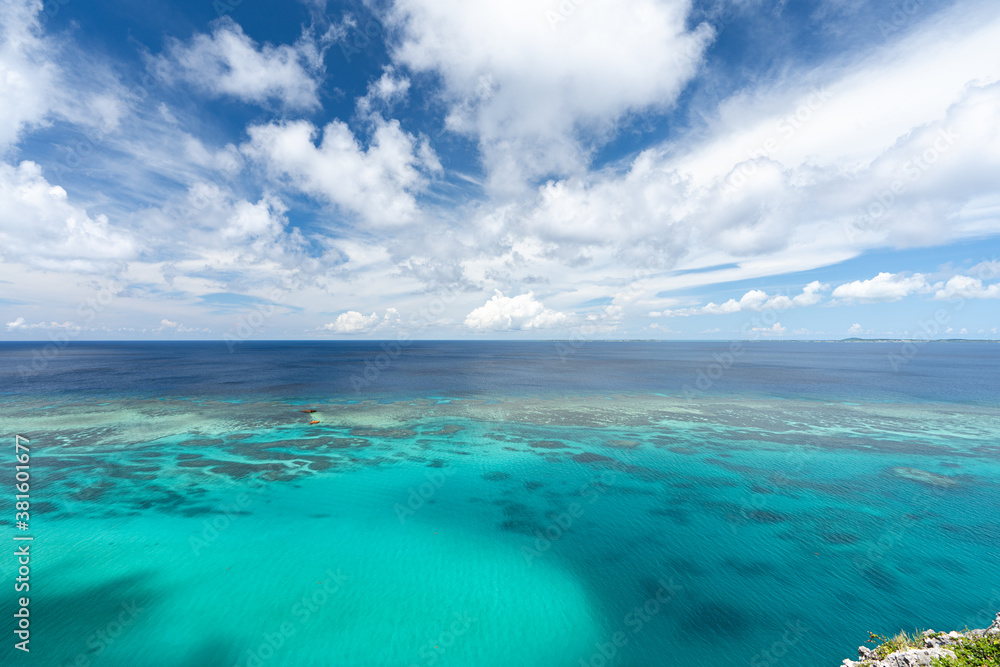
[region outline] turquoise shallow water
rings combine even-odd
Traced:
[[[569,396],[414,397],[408,400],[306,399],[61,398],[8,397],[2,431],[31,437],[33,474],[32,651],[29,665],[538,665],[750,665],[795,664],[837,664],[872,632],[982,625],[1000,609],[1000,467],[997,408],[954,404],[716,398],[688,399],[622,392]],[[23,661],[7,644],[4,659]]]

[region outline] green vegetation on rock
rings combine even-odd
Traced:
[[[931,663],[935,667],[987,667],[1000,666],[1000,635],[987,635],[979,637],[967,639],[949,647],[956,654],[956,658],[937,658]]]
[[[913,648],[918,648],[923,646],[923,637],[919,632],[911,636],[904,631],[899,633],[891,638],[886,637],[875,633],[871,633],[866,643],[875,643],[876,647],[872,651],[870,655],[871,659],[883,660],[891,654],[895,652]]]

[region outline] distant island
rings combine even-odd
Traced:
[[[994,339],[971,339],[961,338],[939,339],[933,339],[929,340],[909,338],[905,339],[887,339],[865,338],[854,338],[841,339],[840,341],[801,341],[804,342],[872,342],[901,343],[909,342],[918,343],[925,343],[929,342],[940,343],[946,342],[950,343],[954,342],[971,343],[998,343],[1000,340]]]
[[[770,338],[748,339],[604,339],[585,339],[575,338],[553,339],[545,339],[540,342],[572,342],[576,344],[612,342],[617,343],[647,343],[670,342],[709,343],[729,343],[733,342],[750,343],[796,342],[813,343],[913,343],[917,344],[934,343],[1000,343],[1000,339],[976,339],[960,338],[938,339],[902,338],[864,338],[853,337],[842,339],[792,339]]]

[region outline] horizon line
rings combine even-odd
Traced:
[[[100,339],[62,340],[54,338],[44,339],[8,340],[0,341],[0,345],[14,343],[54,343],[64,345],[83,343],[223,343],[237,345],[245,343],[340,343],[344,342],[409,344],[420,342],[461,343],[487,342],[508,343],[558,343],[562,342],[591,343],[611,342],[622,343],[712,343],[783,343],[798,342],[821,343],[902,343],[959,342],[1000,343],[1000,339],[966,338],[864,338],[852,337],[840,339],[779,338],[683,339],[623,338],[592,339],[566,338],[523,339],[519,338],[483,338],[443,339],[431,338],[426,339],[408,338],[403,339],[351,338],[331,338],[327,339],[305,338],[271,339],[249,339],[234,341],[221,338],[157,339]]]

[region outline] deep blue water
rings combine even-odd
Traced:
[[[901,343],[752,342],[735,344],[722,342],[424,342],[247,342],[230,347],[224,342],[75,342],[63,350],[37,343],[0,343],[0,391],[19,394],[203,395],[330,396],[353,398],[441,395],[458,396],[620,392],[658,393],[690,395],[761,396],[838,400],[845,396],[874,401],[946,401],[995,405],[1000,392],[1000,344],[930,342],[908,347]]]

